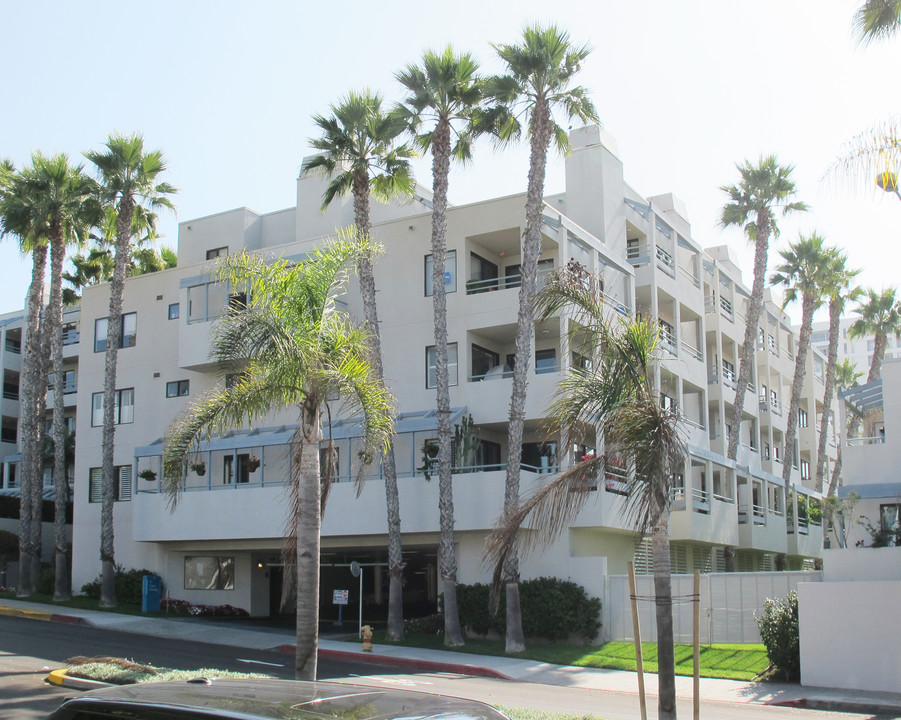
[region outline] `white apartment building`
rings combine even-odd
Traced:
[[[852,340],[848,335],[849,327],[857,320],[856,316],[840,318],[840,335],[838,349],[838,362],[848,359],[856,365],[857,371],[864,374],[860,382],[864,382],[870,367],[875,343],[875,336],[870,334]],[[824,358],[828,353],[828,337],[829,325],[828,320],[814,322],[812,328],[811,343]],[[888,335],[884,359],[901,358],[901,335]]]
[[[737,462],[724,457],[726,424],[730,418],[748,292],[726,247],[704,250],[691,234],[684,207],[671,195],[643,198],[625,183],[615,141],[595,126],[571,132],[573,151],[566,161],[566,191],[544,199],[541,272],[577,261],[602,277],[612,310],[658,317],[664,336],[656,379],[662,401],[682,410],[689,455],[675,487],[671,525],[674,571],[724,569],[725,547],[736,548],[736,570],[770,569],[775,554],[786,554],[792,568],[820,554],[823,529],[806,514],[809,472],[816,462],[815,419],[822,410],[822,381],[809,372],[796,457],[781,458],[795,343],[787,317],[767,302]],[[125,295],[125,344],[119,354],[116,450],[119,501],[115,505],[116,562],[160,573],[168,594],[197,603],[238,605],[259,616],[277,612],[282,580],[280,553],[286,522],[289,443],[297,418],[294,409],[202,444],[192,459],[174,512],[159,483],[163,436],[170,421],[202,392],[226,380],[207,354],[214,321],[243,291],[216,282],[210,273],[216,257],[246,249],[273,257],[298,258],[353,219],[351,199],[338,200],[321,214],[322,177],[298,178],[296,207],[261,215],[245,207],[180,223],[177,269],[127,279]],[[454,423],[471,414],[481,443],[477,454],[454,472],[458,580],[465,583],[487,580],[481,563],[484,540],[502,510],[510,379],[518,300],[520,240],[524,229],[524,193],[451,208],[448,213],[447,303]],[[374,236],[386,249],[375,268],[386,379],[399,407],[395,440],[404,542],[407,615],[433,610],[437,596],[438,483],[423,476],[423,448],[436,436],[431,285],[429,192],[422,189],[408,204],[372,205]],[[338,481],[331,491],[322,526],[322,614],[329,617],[331,590],[357,587],[346,566],[354,559],[366,567],[363,596],[367,613],[383,611],[387,601],[385,491],[376,468],[358,499],[354,485],[360,429],[336,409],[330,432],[338,447]],[[102,393],[108,286],[87,288],[81,305],[73,578],[74,588],[98,576]],[[554,545],[523,560],[523,578],[551,575],[571,579],[602,598],[607,573],[622,573],[633,558],[641,571],[650,570],[649,548],[624,520],[621,476],[611,467],[579,517]],[[558,449],[569,463],[593,447],[557,448],[558,439],[545,437],[541,423],[556,385],[566,369],[585,361],[569,347],[570,318],[563,315],[537,323],[526,410],[522,482],[526,494],[552,474]],[[785,460],[797,467],[787,513],[781,477]],[[354,282],[344,302],[351,315],[363,315]]]

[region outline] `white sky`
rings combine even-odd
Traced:
[[[340,3],[193,1],[47,3],[0,0],[6,67],[0,125],[0,154],[25,165],[32,151],[80,153],[100,145],[110,130],[143,132],[147,145],[162,148],[170,165],[168,180],[182,190],[175,200],[181,221],[245,205],[263,213],[294,205],[296,177],[314,131],[310,119],[349,90],[370,86],[394,101],[401,96],[392,74],[427,50],[447,45],[472,52],[489,72],[501,70],[489,42],[515,42],[527,22],[554,22],[594,47],[579,80],[592,91],[603,125],[618,141],[627,181],[645,196],[673,192],[686,203],[695,239],[705,246],[728,243],[738,251],[749,283],[753,257],[740,232],[716,227],[724,196],[718,187],[737,181],[736,161],[771,153],[794,166],[800,197],[813,207],[808,215],[784,221],[778,247],[813,229],[847,250],[865,286],[895,285],[900,266],[901,201],[868,186],[855,191],[821,180],[844,141],[901,111],[900,39],[869,48],[859,47],[850,35],[851,18],[859,0],[757,0],[741,3],[706,0],[483,1],[463,0],[441,3],[351,0]],[[486,144],[479,147],[473,164],[451,177],[450,201],[459,204],[524,191],[528,159],[525,146],[496,153]],[[22,308],[31,270],[12,240],[0,242],[0,312]],[[563,191],[563,160],[557,156],[549,164],[547,192]],[[177,219],[170,215],[161,224],[165,244],[176,245]],[[417,162],[418,180],[430,187],[430,165]]]

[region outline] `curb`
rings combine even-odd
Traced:
[[[53,670],[47,677],[46,681],[51,684],[68,688],[82,690],[92,690],[111,686],[108,683],[80,678],[69,677],[65,669]]]
[[[13,608],[8,606],[0,606],[0,615],[50,622],[55,622],[73,625],[88,624],[83,617],[48,612],[17,608]]]
[[[517,681],[517,679],[487,667],[455,663],[451,663],[390,656],[383,656],[372,653],[324,649],[320,648],[318,652],[319,657],[332,659],[385,665],[413,670],[442,672],[512,681]],[[269,649],[276,652],[285,653],[295,653],[295,645],[280,645]]]
[[[901,715],[901,705],[875,703],[857,702],[846,700],[838,700],[811,698],[800,698],[795,700],[779,701],[765,703],[766,705],[831,712],[881,716],[887,715],[896,716]]]

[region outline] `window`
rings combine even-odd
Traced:
[[[117,390],[115,394],[115,401],[114,422],[117,424],[128,424],[133,422],[134,418],[134,388]],[[92,394],[92,427],[103,426],[104,402],[104,393],[101,392]]]
[[[664,393],[661,393],[661,407],[665,410],[670,411],[674,411],[676,407],[676,402],[674,398]]]
[[[765,442],[764,447],[764,459],[769,461],[770,457],[770,444]]]
[[[114,467],[115,478],[114,487],[114,501],[128,501],[132,499],[132,467],[128,465]],[[101,467],[90,468],[89,481],[89,503],[102,503],[103,468]]]
[[[234,575],[234,556],[186,556],[184,568],[184,588],[196,590],[235,590]]]
[[[206,255],[206,260],[212,260],[227,255],[228,251],[228,246],[221,247],[207,250]]]
[[[119,343],[119,349],[123,348],[134,347],[136,343],[136,313],[126,313],[122,315],[122,331]],[[107,340],[109,332],[109,325],[108,318],[97,318],[95,322],[94,353],[103,352],[107,349]]]
[[[873,339],[868,339],[866,342],[867,351],[869,352],[873,352],[875,348],[875,340]]]
[[[521,286],[521,264],[514,264],[505,267],[504,271],[505,275],[504,288],[517,288]],[[553,258],[539,259],[537,265],[537,280],[539,288],[543,288],[545,283],[544,280],[554,269]]]
[[[808,427],[808,415],[807,410],[799,409],[798,414],[798,421],[799,427],[804,428]]]
[[[493,290],[497,290],[498,266],[475,253],[471,253],[470,272],[469,282],[467,284],[467,294],[474,294]]]
[[[897,545],[901,531],[901,505],[897,504],[882,504],[880,507],[880,526],[883,532],[887,536],[886,545],[892,547]]]
[[[79,343],[79,332],[77,323],[73,322],[68,323],[64,323],[62,328],[63,336],[63,345],[69,345]]]
[[[802,482],[810,481],[810,464],[808,460],[800,460],[800,475]]]
[[[552,373],[557,371],[556,356],[556,349],[535,350],[535,370],[536,374],[543,374]]]
[[[445,293],[456,292],[457,288],[456,255],[455,249],[446,251],[444,277]],[[425,257],[425,269],[424,273],[425,287],[425,296],[432,296],[433,292],[433,267],[434,265],[431,253]]]
[[[3,416],[0,425],[0,442],[16,444],[17,440],[17,425],[18,421],[16,417]]]
[[[632,238],[627,240],[627,260],[637,260],[639,257],[640,248],[639,247],[639,238]]]
[[[229,302],[229,293],[227,283],[205,283],[188,287],[188,312],[187,323],[208,321],[216,318],[223,314]]]
[[[173,303],[168,306],[168,320],[178,319],[180,315],[180,303]]]
[[[223,458],[223,484],[231,484],[236,480],[240,484],[249,482],[250,469],[249,464],[250,457],[249,453],[240,453],[237,455],[225,455]],[[234,467],[234,458],[237,457],[237,478],[235,478]]]
[[[189,380],[180,380],[178,381],[167,382],[166,389],[166,398],[189,396]]]
[[[437,387],[436,352],[435,346],[428,346],[426,349],[426,387],[429,389]],[[447,349],[448,359],[448,366],[449,386],[456,386],[458,383],[458,348],[457,343],[448,343]]]
[[[592,366],[590,359],[578,352],[572,351],[571,356],[571,366],[576,369],[583,370],[590,370]]]
[[[474,344],[471,347],[471,374],[473,381],[479,381],[485,379],[493,369],[500,366],[499,354]]]

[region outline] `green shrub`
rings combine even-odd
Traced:
[[[800,678],[799,616],[797,594],[792,590],[785,599],[766,598],[763,615],[755,615],[762,641],[766,648],[771,666],[781,671],[786,680],[795,680]]]
[[[589,598],[582,587],[575,583],[554,578],[545,577],[520,582],[520,599],[524,636],[534,638],[544,638],[550,640],[563,640],[573,635],[589,640],[596,636],[600,627],[601,600],[594,598]],[[471,586],[457,585],[457,601],[461,624],[473,633],[482,634],[494,632],[502,636],[505,632],[506,618],[503,596],[496,616],[491,614],[489,608],[490,589],[488,585],[476,584]]]
[[[116,568],[115,581],[116,599],[120,603],[140,605],[142,601],[143,577],[154,573],[149,570],[126,569],[117,564]],[[94,599],[99,599],[101,594],[101,576],[98,575],[96,579],[82,586],[81,591],[84,595]]]

